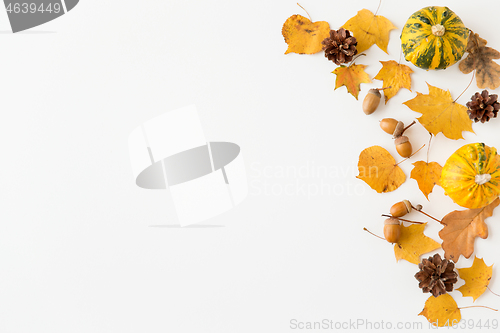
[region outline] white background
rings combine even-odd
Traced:
[[[472,76],[460,73],[457,65],[443,71],[423,71],[402,60],[414,70],[412,92],[404,89],[369,117],[361,112],[361,102],[369,88],[383,86],[381,81],[363,85],[358,101],[343,88],[335,89],[334,65],[321,55],[283,55],[287,47],[280,32],[283,24],[291,14],[307,15],[292,1],[83,1],[65,16],[24,33],[10,34],[6,13],[1,13],[0,135],[0,333],[73,332],[293,332],[289,321],[354,321],[422,323],[425,332],[429,327],[425,317],[417,316],[429,295],[422,293],[414,276],[418,267],[405,261],[396,263],[391,245],[364,232],[363,226],[382,235],[383,217],[392,204],[405,198],[424,205],[424,210],[439,218],[458,207],[437,186],[427,201],[409,175],[414,161],[426,160],[426,149],[401,165],[408,179],[397,191],[380,195],[356,178],[359,152],[375,143],[388,149],[399,162],[392,139],[379,128],[379,120],[389,116],[409,123],[420,115],[401,104],[419,92],[428,93],[426,82],[449,91],[455,99],[466,87]],[[238,208],[205,222],[206,228],[164,227],[178,224],[169,192],[136,188],[129,163],[127,144],[129,132],[143,122],[160,114],[195,102],[207,139],[239,143],[247,167],[250,195]],[[412,12],[429,5],[447,5],[461,17],[467,27],[479,33],[492,47],[500,48],[498,29],[498,5],[492,1],[403,2],[384,0],[379,11],[399,28],[391,32],[387,55],[375,45],[357,60],[373,78],[381,68],[380,60],[400,60],[400,30]],[[452,141],[439,134],[433,141],[428,158],[443,165],[449,155],[465,143],[482,142],[500,148],[499,119],[473,126],[476,133],[464,133],[465,140]],[[375,12],[379,1],[305,1],[300,1],[315,21],[325,20],[336,30],[363,7]],[[499,211],[487,220],[490,238],[476,240],[475,253],[489,265],[495,263],[490,288],[499,293],[500,237]],[[463,309],[463,319],[500,319],[498,313],[484,308]],[[428,142],[427,131],[418,123],[407,132],[415,149]],[[500,308],[500,299],[488,291],[473,304]],[[430,220],[425,233],[438,241],[439,224]],[[453,292],[459,306],[473,305],[472,298]],[[465,104],[477,89],[475,81],[458,102]],[[473,260],[461,258],[457,267],[469,267]],[[413,212],[408,218],[427,222],[424,216]],[[326,168],[332,172],[317,175]]]

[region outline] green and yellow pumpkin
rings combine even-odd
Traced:
[[[486,146],[484,143],[471,143],[463,146],[450,156],[442,169],[440,184],[443,188],[445,192],[454,202],[463,207],[472,209],[484,207],[494,201],[500,195],[500,158],[495,148]]]
[[[458,16],[447,7],[430,6],[422,9],[412,14],[406,23],[402,31],[401,37],[402,49],[406,60],[423,69],[445,69],[460,60],[466,50],[467,42],[469,31]]]

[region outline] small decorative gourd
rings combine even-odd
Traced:
[[[489,204],[499,196],[500,192],[500,158],[495,148],[486,146],[484,143],[471,143],[463,146],[450,156],[443,167],[440,180],[440,184],[446,193],[454,202],[463,207],[472,209],[477,208],[481,208]]]
[[[447,7],[432,6],[421,9],[410,16],[402,30],[401,37],[402,49],[406,60],[411,62],[418,67],[425,69],[444,69],[452,65],[461,59],[466,49],[469,31],[458,16]]]

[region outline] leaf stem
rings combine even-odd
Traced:
[[[312,23],[313,21],[311,17],[305,8],[298,3],[296,4],[303,9],[305,11],[309,18]]]
[[[387,240],[386,239],[382,237],[377,235],[370,231],[366,228],[364,226],[363,230],[364,230],[376,237],[377,237],[383,240]]]
[[[454,103],[465,93],[472,83],[475,75],[475,71],[474,69],[473,74],[471,80],[468,85],[465,89],[453,102]]]
[[[422,222],[407,220],[399,217],[395,217],[390,215],[384,214],[381,215],[384,217],[395,218],[401,221],[407,222],[409,223],[420,224],[424,224],[427,222]]]
[[[359,56],[364,56],[367,54],[363,53],[359,53],[361,54],[356,55],[351,61],[347,67],[350,67]]]
[[[427,164],[429,164],[429,154],[431,143],[432,137],[432,133],[429,132],[430,136],[429,143],[428,143],[427,158]]]
[[[495,311],[499,311],[496,309],[494,309],[490,307],[486,306],[478,305],[474,305],[476,306],[469,306],[457,308],[461,310],[463,309],[470,308],[474,308],[478,307],[485,308]]]
[[[489,291],[493,294],[499,297],[500,297],[500,295],[492,291],[489,287],[490,286],[486,286]]]

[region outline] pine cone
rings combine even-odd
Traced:
[[[325,53],[325,57],[332,61],[338,65],[351,61],[354,55],[358,53],[356,48],[357,42],[355,37],[352,37],[350,31],[341,28],[337,31],[333,30],[330,31],[330,37],[325,38],[322,42]]]
[[[469,107],[467,111],[470,118],[476,122],[481,121],[481,123],[487,122],[492,118],[497,117],[498,110],[500,109],[500,103],[497,101],[498,95],[494,94],[490,95],[487,90],[483,90],[482,93],[477,92],[471,97],[471,101],[467,102],[466,106]]]
[[[454,263],[446,259],[442,259],[438,253],[433,256],[423,260],[418,266],[420,270],[419,272],[415,274],[415,278],[420,282],[419,286],[423,291],[424,293],[431,292],[434,297],[453,291],[453,285],[457,280],[457,274],[454,270]]]

